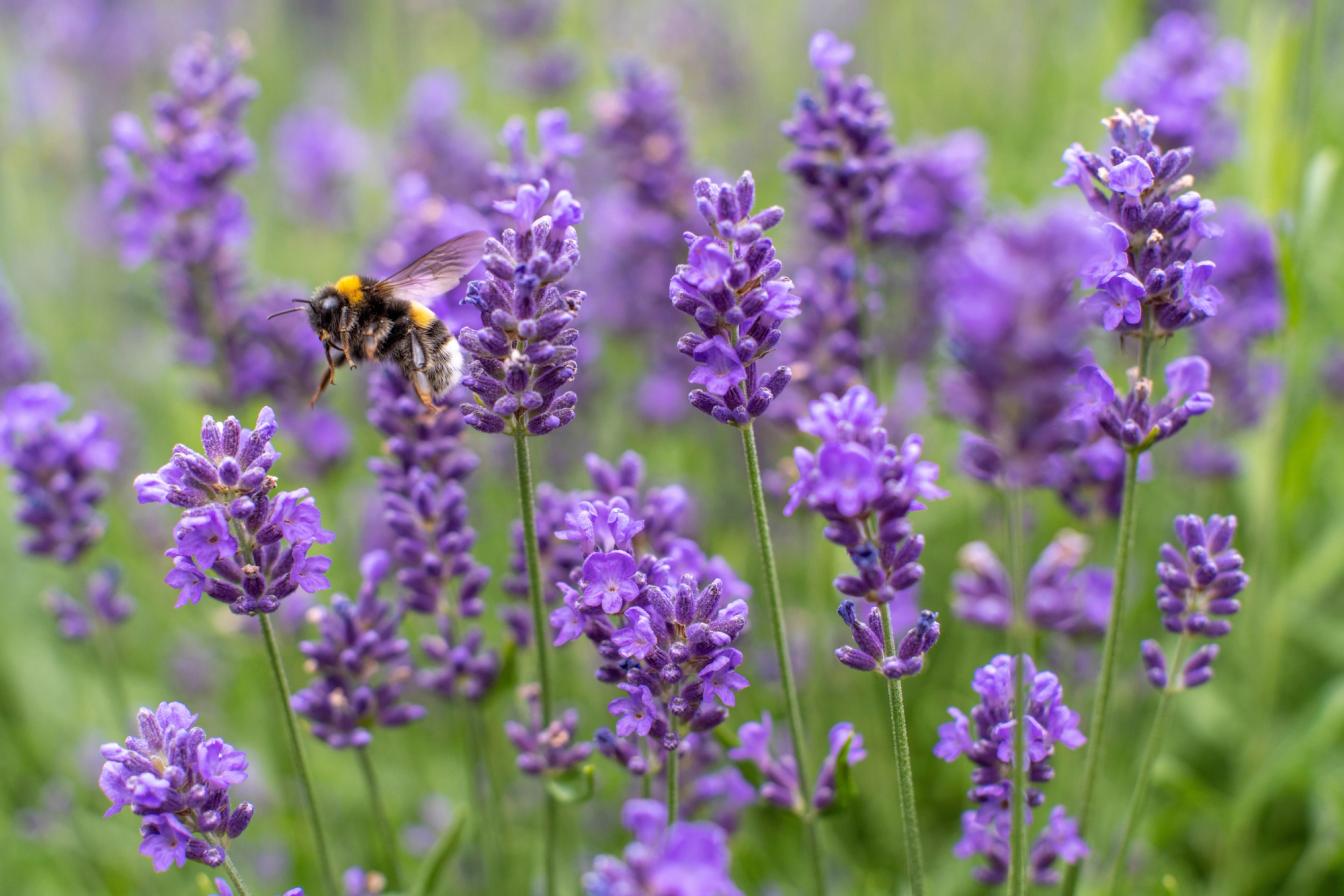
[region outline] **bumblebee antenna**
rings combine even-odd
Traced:
[[[266,319],[270,320],[284,315],[302,310],[298,307],[287,309],[268,315]],[[297,304],[304,304],[311,305],[311,300],[307,299],[293,299],[292,301]]]

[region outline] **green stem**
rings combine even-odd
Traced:
[[[514,438],[520,506],[524,532],[524,541],[534,636],[536,647],[541,710],[543,727],[549,725],[553,712],[548,653],[549,647],[547,635],[549,631],[543,602],[539,553],[535,517],[533,476],[527,436],[522,419],[514,419]],[[544,810],[543,854],[544,893],[548,896],[556,894],[556,808],[549,791],[543,790]]]
[[[1028,704],[1024,658],[1030,641],[1026,612],[1025,537],[1025,513],[1020,489],[1008,484],[1004,490],[1014,606],[1011,623],[1016,658],[1014,662],[1014,698],[1015,714],[1020,723],[1024,720]],[[1026,727],[1024,723],[1015,725],[1013,740],[1011,838],[1009,893],[1013,896],[1023,896],[1027,890],[1027,869],[1029,853],[1029,828],[1027,817],[1028,762],[1026,758]]]
[[[824,895],[826,888],[812,806],[811,786],[808,776],[809,765],[802,724],[800,703],[794,677],[789,649],[778,575],[775,560],[753,426],[749,423],[740,429],[747,467],[758,540],[766,587],[766,595],[772,618],[772,630],[786,703],[790,733],[793,741],[799,791],[803,798],[803,821],[816,892]]]
[[[912,896],[923,896],[925,879],[920,835],[914,790],[911,756],[902,685],[900,679],[886,679],[894,753],[899,779],[899,793],[908,871]],[[897,650],[891,619],[890,603],[883,603],[882,609],[885,634],[885,653],[893,656]]]
[[[1077,816],[1079,837],[1086,837],[1090,810],[1103,750],[1106,720],[1114,674],[1123,600],[1125,595],[1134,537],[1137,473],[1139,453],[1127,452],[1124,473],[1121,508],[1114,565],[1114,578],[1108,622],[1105,634],[1096,696],[1088,731],[1082,793]],[[1152,347],[1151,319],[1145,308],[1143,332],[1140,337],[1138,372],[1140,377],[1147,377]],[[1063,896],[1072,896],[1076,892],[1082,865],[1082,860],[1069,867],[1064,879]]]
[[[222,867],[235,896],[250,896],[250,892],[242,880],[235,865],[230,857],[226,853],[223,862]]]
[[[337,881],[315,796],[296,717],[291,704],[291,694],[271,621],[268,614],[260,614],[258,618],[263,633],[269,660],[290,743],[291,754],[303,793],[306,810],[317,850],[321,873],[328,892],[338,893]]]
[[[372,813],[374,817],[388,879],[392,890],[399,890],[401,878],[397,853],[397,839],[382,797],[375,771],[366,746],[361,746],[355,750],[362,775],[364,779]]]
[[[499,857],[506,840],[504,830],[500,823],[498,811],[501,804],[496,788],[494,775],[489,759],[488,730],[484,722],[484,708],[478,703],[473,702],[467,707],[468,719],[468,745],[471,765],[473,769],[473,787],[481,820],[482,862],[484,870],[482,877],[488,891],[495,892],[492,886],[497,870],[504,869]]]
[[[1121,893],[1121,881],[1130,844],[1145,807],[1151,776],[1165,731],[1172,696],[1178,689],[1178,677],[1182,658],[1189,636],[1183,632],[1177,642],[1168,665],[1168,682],[1161,692],[1152,727],[1141,758],[1138,774],[1122,831],[1108,890],[1111,894]]]
[[[679,761],[678,750],[674,749],[667,752],[665,765],[666,801],[667,809],[667,820],[669,827],[678,820],[679,806]]]

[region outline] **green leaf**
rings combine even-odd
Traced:
[[[466,824],[466,814],[459,810],[432,846],[420,866],[410,892],[410,896],[425,896],[437,892],[444,870],[461,845]]]
[[[819,814],[823,816],[830,816],[842,813],[855,801],[856,793],[849,756],[854,737],[852,730],[843,743],[837,756],[835,772],[835,797],[831,804]]]
[[[593,765],[587,764],[570,770],[561,775],[549,778],[545,781],[547,790],[554,799],[565,804],[577,804],[585,802],[592,797],[595,789],[595,775]]]

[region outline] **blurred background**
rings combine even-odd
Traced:
[[[438,228],[467,222],[513,159],[499,134],[516,115],[532,132],[538,111],[562,108],[578,141],[529,139],[530,162],[552,167],[586,207],[577,279],[586,291],[579,420],[534,448],[539,477],[564,490],[588,487],[583,455],[641,452],[649,484],[682,483],[694,499],[697,538],[753,585],[760,581],[736,434],[684,406],[686,363],[673,350],[685,323],[666,312],[666,280],[685,253],[677,223],[694,177],[755,172],[760,200],[790,209],[778,236],[785,268],[804,288],[815,256],[798,187],[780,167],[791,146],[781,131],[800,90],[817,88],[807,43],[823,27],[856,46],[849,72],[868,74],[891,108],[895,141],[913,155],[951,139],[956,218],[948,228],[1078,197],[1052,187],[1068,144],[1101,145],[1100,121],[1133,85],[1112,75],[1164,12],[1192,8],[1230,55],[1222,72],[1190,72],[1193,93],[1213,89],[1226,151],[1198,175],[1200,193],[1261,223],[1273,237],[1267,318],[1227,350],[1253,360],[1213,414],[1153,454],[1152,480],[1143,485],[1113,724],[1092,830],[1116,828],[1156,697],[1143,683],[1136,643],[1159,632],[1152,566],[1175,513],[1237,513],[1251,585],[1212,684],[1180,698],[1155,777],[1132,893],[1193,894],[1344,892],[1344,622],[1337,591],[1344,574],[1344,484],[1334,435],[1344,420],[1344,210],[1337,175],[1344,136],[1344,14],[1327,2],[738,2],[338,2],[0,0],[0,277],[5,385],[49,379],[72,397],[72,417],[98,411],[122,448],[100,507],[107,530],[76,564],[25,553],[13,495],[0,497],[0,562],[9,583],[0,643],[0,877],[10,893],[211,893],[200,865],[157,876],[137,853],[131,818],[101,819],[97,745],[128,734],[135,707],[183,699],[210,732],[249,752],[257,820],[234,854],[261,894],[313,876],[260,639],[217,604],[177,609],[163,579],[174,514],[136,505],[130,479],[165,462],[174,443],[196,444],[202,414],[253,421],[263,403],[279,412],[282,486],[310,488],[330,529],[333,590],[356,590],[361,550],[378,540],[373,477],[366,466],[384,437],[366,421],[368,370],[342,374],[315,415],[304,406],[321,370],[297,316],[259,328],[255,318],[351,270],[384,274],[420,252]],[[953,851],[966,805],[967,769],[930,753],[948,706],[971,707],[971,673],[1008,645],[1004,633],[958,621],[950,609],[960,547],[979,539],[1006,553],[1002,505],[994,490],[958,471],[961,424],[940,403],[937,381],[952,360],[922,286],[929,242],[916,233],[882,267],[880,329],[892,338],[876,386],[898,431],[920,431],[951,495],[916,518],[927,541],[919,603],[943,613],[944,633],[923,675],[906,686],[917,789],[932,893],[982,891]],[[205,32],[258,88],[235,119],[251,146],[227,166],[228,187],[245,201],[224,224],[229,266],[214,286],[230,304],[226,339],[175,298],[106,185],[114,115],[146,117],[170,82],[170,59]],[[882,688],[836,664],[830,653],[847,639],[829,580],[848,563],[809,513],[774,521],[814,762],[832,723],[854,721],[870,754],[854,771],[859,799],[822,828],[835,893],[889,893],[902,887],[899,817]],[[463,733],[476,709],[429,694],[425,720],[377,735],[373,751],[409,856],[476,797]],[[491,786],[511,833],[494,847],[507,862],[487,873],[472,823],[449,871],[451,890],[523,893],[536,847],[537,787],[516,774],[500,726],[520,713],[513,689],[534,668],[527,654],[508,664],[485,706]],[[467,485],[476,559],[494,570],[482,623],[489,643],[502,644],[517,500],[507,440],[466,433],[482,464]],[[794,819],[757,807],[743,813],[732,839],[735,880],[746,893],[790,893],[804,877]],[[374,857],[354,758],[312,739],[309,754],[342,864],[368,865]],[[562,865],[574,883],[595,854],[624,847],[617,808],[633,787],[622,769],[597,756],[595,798],[567,809]],[[114,563],[137,609],[109,638],[65,639],[50,609],[54,590],[82,595],[89,572]],[[1115,523],[1095,506],[1080,518],[1052,493],[1027,492],[1030,559],[1066,527],[1092,539],[1089,563],[1110,563]],[[1068,702],[1087,719],[1098,639],[1050,635],[1037,654],[1061,673]],[[731,725],[783,711],[763,615],[743,647],[754,686],[742,693]],[[610,722],[586,645],[559,650],[562,702],[579,707],[582,735]],[[787,423],[813,385],[804,376],[761,439],[778,512],[800,434]],[[1082,752],[1058,756],[1052,798],[1076,803]],[[302,613],[281,626],[294,680],[302,681]],[[1124,362],[1098,327],[1091,344],[1118,379]],[[651,158],[670,180],[636,180]],[[1201,465],[1195,438],[1213,443]],[[1184,336],[1160,358],[1184,354]]]

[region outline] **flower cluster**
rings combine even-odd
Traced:
[[[1211,20],[1180,9],[1164,15],[1154,23],[1151,34],[1139,42],[1122,60],[1104,88],[1107,95],[1128,106],[1142,108],[1158,116],[1174,145],[1193,147],[1203,168],[1212,168],[1236,152],[1237,124],[1221,105],[1226,91],[1244,82],[1248,69],[1246,46],[1233,39],[1217,39]]]
[[[877,235],[893,238],[908,246],[918,249],[931,246],[957,231],[965,222],[978,220],[982,212],[986,190],[983,167],[986,150],[984,138],[975,130],[962,130],[900,148],[897,155],[898,166],[893,176],[884,185],[885,200],[880,217],[874,222]]]
[[[622,824],[634,834],[634,841],[626,848],[623,858],[599,856],[583,878],[584,891],[591,896],[658,896],[670,893],[693,893],[699,896],[742,896],[729,876],[729,852],[724,831],[712,823],[678,821],[668,826],[666,808],[660,801],[629,800],[622,809]]]
[[[580,259],[574,225],[583,219],[582,208],[567,191],[561,191],[551,203],[550,213],[538,216],[550,193],[550,183],[543,178],[537,184],[523,183],[514,200],[496,202],[495,209],[514,220],[499,238],[486,241],[484,260],[486,279],[471,281],[465,300],[480,312],[481,328],[462,328],[458,338],[471,359],[463,384],[475,394],[475,402],[461,405],[465,423],[483,432],[496,433],[524,426],[528,435],[546,435],[574,420],[577,394],[568,387],[577,374],[577,331],[571,324],[586,298],[582,290],[561,291],[561,283]]]
[[[809,416],[798,421],[801,430],[822,440],[816,453],[798,446],[793,453],[799,479],[790,487],[787,515],[802,505],[822,515],[827,521],[824,537],[847,550],[856,571],[836,578],[833,585],[844,595],[881,604],[889,603],[922,579],[923,569],[918,562],[924,546],[923,536],[914,533],[907,516],[925,506],[921,501],[945,497],[946,493],[937,486],[938,465],[921,459],[922,439],[913,433],[899,445],[891,443],[881,423],[886,412],[866,386],[854,386],[841,397],[827,395],[809,406]],[[913,608],[901,606],[908,617],[913,617]]]
[[[112,121],[112,142],[101,154],[106,176],[103,187],[103,203],[113,210],[125,260],[136,265],[152,257],[157,263],[172,322],[183,340],[182,356],[194,363],[209,363],[222,336],[217,323],[237,302],[242,283],[241,245],[249,225],[242,196],[231,187],[234,178],[253,164],[254,147],[241,126],[242,115],[258,90],[255,83],[238,73],[248,48],[239,41],[217,49],[208,37],[200,37],[177,50],[169,67],[173,92],[157,97],[149,130],[135,117],[124,112]]]
[[[340,224],[351,211],[347,186],[366,164],[369,156],[368,141],[365,134],[334,110],[320,105],[301,105],[288,110],[275,126],[272,137],[274,163],[278,182],[288,203],[299,213],[330,224]]]
[[[577,711],[569,707],[547,725],[543,724],[539,688],[532,683],[521,688],[521,696],[527,707],[528,720],[526,724],[510,719],[505,722],[505,733],[519,754],[516,763],[521,772],[529,775],[560,774],[573,768],[587,759],[592,754],[593,744],[576,739],[579,716]]]
[[[300,590],[311,594],[328,587],[329,558],[309,555],[314,545],[331,542],[333,535],[321,527],[320,511],[306,489],[270,494],[278,482],[268,471],[279,455],[270,444],[277,428],[274,412],[264,406],[253,430],[246,429],[232,416],[220,424],[206,415],[201,430],[203,454],[180,444],[175,447],[171,460],[156,472],[137,475],[134,485],[139,502],[168,504],[185,509],[174,529],[175,546],[165,553],[174,562],[165,582],[179,591],[178,606],[198,602],[204,593],[228,606],[237,615],[252,615],[275,612],[283,599]]]
[[[1015,658],[1000,654],[974,674],[972,687],[982,699],[968,717],[955,707],[948,710],[954,721],[941,725],[934,754],[949,763],[964,755],[975,767],[968,796],[978,807],[962,815],[963,838],[954,851],[960,858],[982,855],[988,864],[975,869],[976,878],[991,885],[1004,882],[1009,867],[1015,726],[1026,724],[1025,740],[1029,781],[1036,785],[1052,780],[1054,771],[1050,764],[1057,744],[1075,750],[1087,741],[1078,725],[1080,717],[1063,703],[1062,687],[1054,673],[1037,670],[1030,656],[1022,656],[1029,702],[1024,715],[1015,703]],[[1057,859],[1072,864],[1087,854],[1087,845],[1078,837],[1076,824],[1057,806],[1031,850],[1031,871],[1034,882],[1047,885],[1057,881],[1053,865]],[[1028,824],[1032,810],[1044,805],[1045,794],[1036,786],[1027,787]]]
[[[34,383],[18,386],[6,393],[0,403],[0,462],[10,468],[10,487],[19,500],[16,520],[29,531],[22,548],[32,555],[51,557],[64,564],[74,564],[102,535],[107,524],[97,509],[106,491],[100,475],[115,468],[120,448],[108,435],[104,418],[94,413],[72,420],[59,419],[71,407],[71,400],[53,383]]]
[[[105,815],[113,815],[128,807],[141,819],[141,853],[152,859],[155,870],[162,873],[174,865],[182,868],[189,859],[215,868],[225,861],[229,843],[243,833],[252,819],[253,806],[245,801],[231,807],[228,788],[247,779],[247,756],[218,738],[207,738],[204,731],[194,725],[196,718],[182,703],[162,703],[155,710],[141,709],[138,716],[139,736],[127,737],[124,746],[108,743],[100,748],[104,761],[98,783],[112,805]]]
[[[737,732],[738,744],[729,751],[729,758],[738,763],[754,766],[761,778],[759,797],[767,803],[800,814],[807,812],[800,789],[794,756],[789,752],[776,753],[772,718],[766,712],[759,721],[742,724]],[[837,775],[841,760],[850,766],[867,758],[863,739],[851,723],[841,722],[832,727],[828,736],[829,749],[820,769],[813,793],[813,810],[824,811],[832,807],[838,798]]]
[[[1083,392],[1078,411],[1084,416],[1093,418],[1102,431],[1128,452],[1142,452],[1173,436],[1187,425],[1191,418],[1208,412],[1214,406],[1214,397],[1207,391],[1211,368],[1206,360],[1196,355],[1173,360],[1165,369],[1168,392],[1160,402],[1152,403],[1153,383],[1138,376],[1137,367],[1129,370],[1130,388],[1127,395],[1120,397],[1107,373],[1096,365],[1086,365],[1077,373]]]
[[[299,649],[308,658],[305,667],[314,677],[312,683],[292,696],[294,710],[311,721],[313,734],[334,748],[365,747],[372,741],[374,726],[395,727],[411,723],[425,715],[424,707],[404,701],[404,690],[414,675],[409,643],[400,633],[401,611],[377,596],[380,583],[390,574],[390,557],[383,551],[373,551],[361,558],[362,585],[356,601],[337,593],[328,607],[315,607],[310,613],[321,639],[300,642]]]
[[[570,191],[574,180],[573,165],[569,160],[580,155],[584,148],[585,138],[571,130],[568,114],[563,108],[542,109],[536,116],[537,153],[530,153],[528,149],[528,128],[524,118],[517,116],[508,119],[498,135],[509,159],[504,163],[491,163],[486,167],[492,196],[513,195],[526,184],[539,189],[544,182],[562,193]],[[516,216],[511,208],[501,208],[499,202],[482,202],[482,213],[498,213],[508,220],[514,220]]]
[[[95,623],[111,628],[121,625],[129,618],[135,608],[134,600],[120,589],[120,570],[112,565],[98,569],[88,576],[84,601],[56,589],[47,595],[48,608],[56,620],[61,636],[70,641],[86,641],[92,634]]]
[[[1109,568],[1081,565],[1090,545],[1088,537],[1065,529],[1058,533],[1043,551],[1028,573],[1026,585],[1025,615],[1028,622],[1037,628],[1074,635],[1102,633],[1109,618],[1113,573]],[[953,611],[958,617],[977,624],[997,628],[1008,628],[1012,623],[1015,603],[1014,590],[1008,573],[990,547],[982,542],[973,542],[964,546],[958,554],[960,569],[953,577]]]
[[[1243,570],[1243,558],[1231,545],[1238,524],[1235,517],[1214,515],[1205,520],[1195,515],[1177,516],[1173,527],[1185,550],[1163,543],[1157,570],[1159,584],[1156,590],[1157,604],[1167,631],[1186,636],[1219,638],[1231,632],[1231,624],[1226,618],[1239,612],[1240,602],[1236,597],[1250,582]],[[1206,644],[1197,649],[1183,667],[1180,687],[1191,688],[1204,684],[1213,676],[1212,663],[1219,651],[1217,644]],[[1160,689],[1168,688],[1168,666],[1164,653],[1155,641],[1147,640],[1142,644],[1142,655],[1147,676],[1153,686]]]
[[[1105,222],[1102,227],[1112,249],[1109,261],[1084,270],[1084,285],[1097,288],[1084,302],[1108,331],[1139,332],[1147,319],[1156,334],[1169,333],[1215,316],[1223,298],[1212,282],[1214,262],[1193,260],[1202,240],[1220,235],[1220,228],[1211,220],[1215,205],[1192,190],[1193,176],[1188,173],[1194,154],[1188,146],[1162,151],[1153,141],[1158,119],[1137,109],[1131,112],[1120,110],[1104,121],[1113,144],[1104,155],[1093,154],[1075,142],[1062,155],[1067,169],[1055,186],[1075,185]]]
[[[782,124],[782,132],[796,146],[782,166],[806,188],[811,202],[808,217],[810,227],[832,239],[843,240],[853,235],[872,240],[883,220],[889,183],[899,164],[895,142],[891,136],[892,118],[884,96],[867,76],[847,77],[843,68],[853,59],[854,49],[830,31],[820,31],[811,38],[808,60],[820,77],[820,93],[801,92],[792,118]]]
[[[692,405],[722,423],[741,426],[762,415],[791,380],[791,370],[784,365],[763,376],[758,373],[758,364],[779,344],[781,321],[798,315],[800,305],[791,280],[782,274],[782,264],[776,257],[772,240],[763,234],[783,221],[783,209],[774,205],[752,216],[756,186],[750,172],[744,172],[735,184],[716,184],[704,177],[693,186],[697,209],[710,229],[708,235],[685,234],[689,247],[688,262],[678,266],[668,288],[672,305],[694,319],[701,332],[685,334],[679,341],[677,349],[697,363],[688,380],[700,386],[688,396]]]
[[[489,189],[489,181],[486,174],[489,149],[487,139],[459,117],[460,86],[455,76],[446,70],[431,70],[414,79],[408,91],[396,139],[397,155],[394,166],[398,194],[408,174],[423,183],[423,192],[442,203],[472,201]],[[415,217],[405,203],[396,201],[398,225],[413,227]],[[399,268],[420,254],[411,252],[400,263],[392,261],[388,273]],[[423,252],[449,238],[445,237],[424,246]]]
[[[723,582],[717,578],[702,588],[694,574],[676,575],[667,560],[648,553],[637,555],[634,540],[644,529],[645,521],[632,516],[628,502],[619,497],[606,501],[582,502],[566,517],[567,527],[556,535],[583,547],[584,560],[573,576],[573,585],[560,584],[564,603],[550,615],[557,646],[585,635],[594,645],[603,663],[596,676],[626,693],[609,704],[609,712],[618,717],[616,735],[649,737],[667,750],[677,749],[683,731],[703,731],[721,724],[736,701],[735,694],[749,683],[737,670],[744,656],[733,645],[747,625],[748,606],[741,598],[724,603]]]
[[[844,600],[837,609],[841,618],[850,629],[856,646],[844,645],[835,651],[836,658],[843,664],[860,671],[871,672],[875,671],[890,679],[898,679],[919,673],[923,667],[924,657],[939,639],[940,629],[936,612],[926,609],[920,611],[918,622],[902,638],[894,655],[885,655],[885,628],[879,606],[871,606],[867,620],[859,620],[853,600]]]

